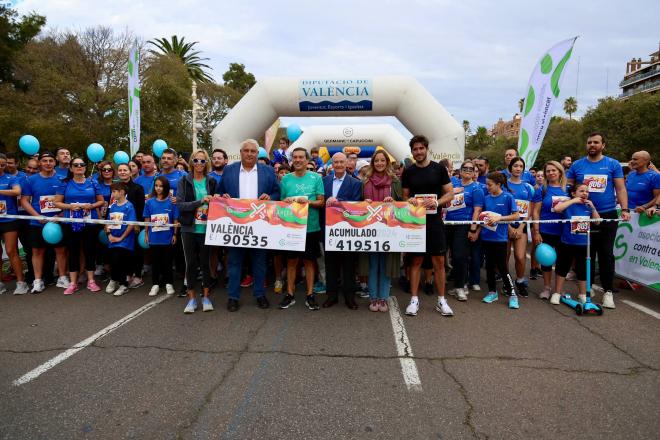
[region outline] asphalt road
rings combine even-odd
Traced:
[[[131,438],[147,439],[192,438],[264,439],[275,438],[318,439],[357,438],[626,439],[656,439],[660,428],[660,319],[621,302],[624,298],[660,313],[660,294],[647,291],[623,291],[617,297],[617,309],[599,317],[579,317],[565,306],[553,306],[530,295],[516,312],[508,309],[504,301],[489,305],[480,302],[482,292],[471,293],[467,304],[449,299],[456,316],[447,318],[434,311],[434,298],[424,296],[419,316],[402,318],[408,339],[395,337],[390,314],[368,312],[365,300],[360,300],[360,310],[352,311],[341,305],[315,312],[305,309],[300,290],[297,304],[290,310],[258,310],[245,288],[239,313],[226,312],[224,289],[215,292],[216,311],[183,315],[184,298],[168,298],[118,328],[23,384],[15,385],[19,378],[152,301],[145,286],[119,299],[104,293],[63,296],[60,289],[50,288],[42,295],[0,295],[0,438],[14,439]],[[421,385],[406,384],[399,353],[401,349],[408,366],[416,369]],[[408,302],[408,294],[394,289],[402,310]],[[532,282],[532,292],[540,289],[539,282]],[[270,292],[271,303],[280,301]]]

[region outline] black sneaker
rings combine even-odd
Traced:
[[[315,299],[315,295],[312,294],[307,296],[305,302],[305,304],[309,310],[319,310],[319,306]]]
[[[425,294],[431,296],[429,295],[433,295],[434,291],[433,290],[433,283],[424,282],[424,287],[423,289]]]
[[[502,278],[500,274],[497,271],[495,274],[495,278],[496,282],[502,282]]]
[[[265,296],[261,296],[256,299],[258,308],[265,309],[269,308],[269,303],[266,297]]]
[[[532,280],[537,280],[541,278],[542,277],[542,273],[541,270],[536,268],[532,268],[530,271],[530,277],[528,277]]]
[[[292,295],[286,294],[280,303],[279,306],[280,309],[286,309],[295,304],[295,297]]]
[[[187,287],[184,283],[179,291],[178,295],[176,296],[181,297],[186,297],[187,295]]]
[[[526,281],[521,282],[515,281],[515,286],[519,296],[523,297],[527,297],[529,296],[528,289],[528,282]]]

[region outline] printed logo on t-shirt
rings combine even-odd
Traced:
[[[207,223],[208,209],[208,205],[205,204],[196,209],[195,214],[195,224],[200,224],[202,225]]]
[[[87,209],[83,209],[82,211],[83,215],[82,218],[85,219],[91,219],[91,210]],[[73,210],[70,210],[69,213],[70,218],[74,218]],[[79,205],[79,203],[71,203],[74,205]]]
[[[44,214],[47,213],[57,213],[61,211],[60,209],[55,207],[54,203],[55,195],[44,195],[39,197],[39,201],[40,213]]]
[[[569,200],[569,197],[565,196],[552,196],[552,199],[551,212],[555,212],[555,208],[558,204],[563,202]]]
[[[589,192],[600,193],[604,193],[606,189],[608,181],[608,175],[592,174],[586,174],[584,177],[583,183],[587,185],[589,189]]]
[[[454,211],[466,208],[464,193],[457,193],[459,194],[455,194],[448,208],[446,209],[449,211]]]
[[[7,212],[7,205],[5,200],[0,200],[0,214],[6,214]]]
[[[151,222],[159,224],[164,225],[168,224],[169,220],[169,216],[166,212],[161,214],[152,214],[150,218]],[[151,230],[154,232],[168,231],[170,228],[167,226],[153,226]]]
[[[571,234],[586,234],[589,229],[589,222],[590,216],[571,216]]]
[[[527,200],[523,200],[517,199],[515,200],[518,212],[519,212],[520,218],[526,218],[528,217],[529,209],[530,202]]]
[[[123,221],[124,216],[124,212],[111,212],[109,215],[109,220],[113,221],[117,221],[119,222]],[[109,225],[108,224],[108,229],[114,230],[118,230],[122,228],[122,224],[111,225],[113,224]]]

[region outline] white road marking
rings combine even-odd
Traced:
[[[409,391],[422,391],[422,387],[421,382],[410,343],[399,308],[397,298],[391,295],[390,302],[389,312],[394,335],[395,344],[399,358],[404,381]]]
[[[660,313],[654,311],[646,307],[625,299],[620,301],[634,308],[655,318],[660,320]]]
[[[115,330],[134,319],[163,301],[172,297],[172,295],[164,295],[150,302],[108,326],[86,339],[78,343],[71,348],[63,352],[27,373],[14,381],[13,386],[20,386],[29,382],[35,379],[41,375],[90,345],[99,339],[111,333]]]

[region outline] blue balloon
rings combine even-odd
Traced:
[[[124,164],[129,162],[130,159],[128,154],[126,152],[122,151],[118,151],[114,154],[113,159],[116,165]]]
[[[42,234],[44,240],[50,244],[57,244],[62,240],[63,234],[61,226],[58,223],[50,222],[43,227]]]
[[[103,245],[107,245],[109,244],[109,240],[107,235],[104,229],[101,229],[99,232],[99,237],[98,235],[99,240]]]
[[[147,249],[149,248],[149,244],[145,241],[145,231],[144,229],[139,233],[138,238],[138,242],[141,247],[145,249]]]
[[[152,148],[153,152],[156,157],[159,158],[161,157],[165,149],[169,148],[168,147],[167,143],[163,140],[162,139],[158,139],[153,143]]]
[[[92,163],[97,163],[104,159],[105,155],[105,151],[103,146],[97,143],[91,143],[87,148],[86,152],[89,159]]]
[[[300,136],[302,134],[302,130],[301,127],[297,124],[292,124],[287,127],[287,136],[291,142],[295,142]]]
[[[269,157],[267,152],[265,148],[263,147],[259,147],[258,150],[258,159],[264,159],[269,160]]]
[[[39,142],[37,138],[31,135],[23,135],[19,140],[19,147],[25,154],[29,155],[33,155],[38,153],[40,146]]]
[[[545,243],[542,243],[537,246],[535,253],[536,258],[539,263],[543,266],[551,266],[555,263],[557,255],[555,249],[551,246]]]

